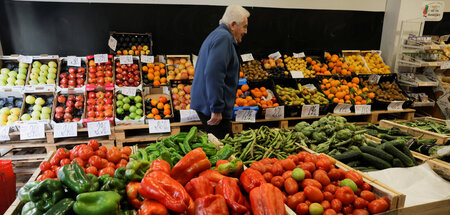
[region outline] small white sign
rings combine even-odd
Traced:
[[[450,61],[443,61],[445,62],[441,62],[441,66],[440,69],[450,69]]]
[[[301,71],[290,71],[292,78],[296,79],[300,78],[304,78],[303,72]]]
[[[196,111],[194,110],[180,110],[180,121],[181,123],[185,122],[200,121],[200,120]]]
[[[313,105],[304,105],[302,106],[302,110],[301,117],[315,117],[319,116],[320,105],[319,104],[315,104]]]
[[[314,91],[312,90],[318,89],[312,84],[308,84],[301,86],[309,90],[310,91]]]
[[[247,53],[249,54],[242,54],[241,57],[244,63],[245,62],[250,61],[254,60],[254,59],[251,53]]]
[[[284,106],[280,106],[276,107],[270,107],[266,108],[265,117],[265,119],[280,119],[284,118]]]
[[[19,55],[18,60],[20,62],[30,64],[32,63],[33,58],[34,57],[30,56]]]
[[[371,105],[355,105],[355,115],[366,115],[371,113]]]
[[[396,111],[403,110],[402,106],[404,103],[404,101],[391,101],[387,108],[388,111]]]
[[[114,51],[116,51],[117,44],[117,40],[113,37],[111,35],[108,41],[108,46]]]
[[[43,123],[26,123],[21,125],[20,126],[20,140],[40,139],[45,138],[45,128]]]
[[[89,138],[94,137],[104,136],[111,135],[110,121],[106,120],[102,121],[90,122],[87,123],[88,130],[88,134]]]
[[[282,57],[281,53],[278,51],[274,53],[273,53],[268,56],[270,58],[272,58],[276,60]]]
[[[167,133],[171,132],[170,120],[164,119],[160,120],[150,120],[148,121],[149,127],[149,133],[153,134],[154,133]]]
[[[108,55],[106,54],[95,54],[94,57],[94,62],[97,64],[104,63],[108,62]]]
[[[154,63],[154,56],[142,55],[141,56],[141,62],[146,63]]]
[[[338,103],[334,109],[333,113],[351,113],[350,107],[351,109],[352,105],[353,104],[342,103]]]
[[[0,126],[0,141],[9,141],[10,139],[9,133],[10,129],[10,127],[6,125],[7,126]]]
[[[122,87],[121,90],[123,95],[128,96],[136,96],[136,87]]]
[[[257,111],[255,110],[237,110],[236,113],[236,117],[235,121],[238,122],[250,122],[254,123],[256,119],[256,115]]]
[[[450,130],[450,120],[445,120],[447,126]]]
[[[72,56],[68,56],[67,59],[67,66],[81,67],[81,59],[80,57]]]
[[[420,11],[425,21],[440,21],[442,20],[445,8],[445,4],[444,1],[424,1],[423,4],[423,6]]]
[[[293,57],[296,58],[301,58],[305,57],[305,53],[303,52],[299,53],[293,53]]]
[[[159,62],[162,63],[166,63],[166,61],[164,57],[165,56],[159,56]]]
[[[374,83],[378,83],[381,77],[380,75],[370,75],[368,79],[368,81]]]
[[[167,86],[163,86],[162,89],[163,94],[170,95],[170,92],[168,87]]]
[[[78,135],[77,130],[77,123],[75,122],[69,122],[67,123],[55,123],[53,128],[54,134],[54,138],[75,137]]]
[[[120,55],[119,58],[120,64],[124,65],[129,64],[133,64],[133,59],[132,55]]]

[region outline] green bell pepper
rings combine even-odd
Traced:
[[[25,203],[30,201],[29,195],[29,191],[34,187],[40,183],[40,181],[32,181],[27,183],[21,188],[20,188],[18,192],[18,196],[21,201]]]
[[[120,179],[124,181],[126,181],[126,175],[125,177],[126,167],[121,167],[116,169],[114,174],[114,178]]]
[[[144,176],[146,172],[150,167],[150,162],[141,160],[141,161],[134,160],[129,162],[128,163],[126,167],[125,175],[128,180],[135,181],[141,181]]]
[[[73,191],[78,194],[86,192],[92,192],[97,190],[98,188],[98,183],[96,183],[96,177],[88,176],[90,177],[87,176],[82,167],[75,163],[76,164],[71,164],[65,165],[61,167],[57,174],[57,176],[64,185],[65,185]]]
[[[234,152],[234,150],[231,145],[227,144],[223,147],[223,148],[214,155],[210,157],[209,162],[210,160],[211,165],[215,165],[219,160],[225,160],[229,158]]]
[[[31,202],[27,202],[23,207],[21,213],[21,215],[42,215],[43,213],[39,210],[37,208],[35,203],[30,201]]]
[[[71,214],[73,206],[75,202],[73,199],[69,198],[64,198],[57,203],[45,213],[43,214],[46,215],[64,215]]]
[[[95,192],[83,193],[77,196],[76,201],[73,207],[73,211],[77,214],[82,215],[111,215],[119,213],[119,204],[121,197],[119,194],[113,191],[99,191]]]
[[[57,180],[53,179],[46,179],[34,187],[29,191],[29,196],[31,201],[35,203],[37,209],[43,211],[45,211],[49,209],[54,205],[61,199],[63,198],[64,194],[63,188],[61,182]]]
[[[113,191],[124,197],[126,196],[126,187],[127,183],[122,180],[117,178],[114,178],[108,175],[110,177],[107,177],[103,178],[102,183],[102,187],[99,189],[102,191]]]

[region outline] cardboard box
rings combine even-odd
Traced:
[[[48,55],[42,54],[44,55],[37,56],[33,56],[33,62],[38,61],[42,63],[43,64],[47,64],[51,61],[55,62],[57,65],[57,70],[55,80],[55,84],[44,84],[32,85],[30,84],[31,78],[32,65],[31,65],[25,86],[24,91],[24,92],[29,93],[50,92],[55,92],[56,86],[56,81],[60,71],[59,63],[59,59],[58,55]]]
[[[84,74],[85,76],[84,80],[85,79],[82,87],[78,87],[73,88],[73,87],[64,88],[60,87],[60,79],[61,81],[60,75],[57,76],[56,82],[57,86],[56,90],[57,92],[72,93],[80,93],[85,92],[85,90],[87,82],[88,66],[88,62],[86,57],[80,57],[81,59],[81,67],[85,67],[86,71]],[[59,74],[68,73],[68,69],[71,67],[77,68],[78,69],[80,67],[68,66],[67,65],[67,58],[69,57],[61,57],[59,63],[58,68],[59,66],[60,70]]]
[[[82,114],[73,116],[74,118],[77,117],[81,120],[77,121],[70,121],[73,122],[77,122],[78,128],[82,128],[83,127],[83,123],[85,107],[84,108],[86,97],[86,92],[68,93],[70,92],[57,92],[55,95],[55,99],[54,104],[52,109],[51,118],[51,124],[53,128],[55,123],[62,123],[65,121],[59,122],[55,121],[56,107],[59,106],[59,102],[57,100],[60,95],[64,95],[66,98],[66,100],[69,95],[74,95],[75,97],[80,95],[83,96],[83,106],[80,111],[81,113]],[[74,113],[77,113],[78,111],[74,106]],[[66,107],[65,103],[64,105],[60,105],[64,108],[66,108]]]
[[[86,91],[95,91],[96,88],[99,87],[99,86],[104,88],[105,90],[112,91],[114,90],[115,76],[115,65],[113,59],[113,55],[108,55],[108,60],[110,61],[111,65],[112,79],[111,83],[105,84],[102,85],[89,83],[89,70],[88,68],[87,72],[86,81],[87,79],[86,87]],[[94,55],[89,55],[91,56],[87,56],[88,67],[89,69],[89,62],[92,60],[94,60]],[[103,65],[105,65],[109,63],[109,62],[107,63],[103,63]],[[97,64],[94,66],[98,66]]]
[[[18,64],[19,66],[18,56],[4,56],[0,57],[0,68],[6,68],[6,64],[12,64],[16,65],[14,67],[16,68],[15,71],[19,72],[18,69],[19,71]],[[21,92],[22,92],[25,86],[25,83],[23,85],[15,86],[0,86],[0,92],[16,91]],[[24,82],[26,82],[27,78],[28,78],[29,72],[31,69],[31,65],[30,63],[26,69],[26,76]]]

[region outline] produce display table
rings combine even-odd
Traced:
[[[393,121],[387,120],[381,120],[379,123],[380,127],[386,128],[390,128],[395,127],[414,136],[422,136],[422,138],[436,138],[438,144],[444,144],[450,141],[450,136],[444,134],[440,134],[435,132],[428,131],[418,128],[411,127],[406,125],[403,125]],[[427,117],[422,120],[428,121],[432,121],[441,123],[445,124],[445,121],[434,118],[428,117]]]

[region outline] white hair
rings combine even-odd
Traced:
[[[219,24],[224,24],[228,25],[233,23],[234,22],[238,24],[242,23],[244,21],[244,17],[248,17],[247,18],[251,15],[250,14],[246,9],[241,6],[237,5],[231,5],[227,7],[223,16],[219,22]]]

